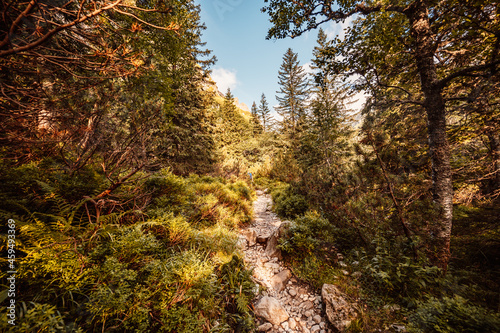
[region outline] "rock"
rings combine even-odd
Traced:
[[[358,278],[362,276],[362,273],[358,271],[354,272],[353,272],[351,276],[355,278]]]
[[[281,323],[281,327],[285,330],[288,330],[289,326],[289,325],[288,321],[283,321],[285,322]]]
[[[293,288],[291,288],[288,292],[290,296],[295,297],[297,294],[296,290]]]
[[[271,284],[274,290],[280,292],[285,289],[286,282],[291,276],[291,272],[288,270],[284,270],[271,278]]]
[[[304,312],[304,316],[308,318],[311,317],[313,312],[309,310]]]
[[[309,310],[313,308],[314,308],[314,306],[313,302],[309,301],[305,301],[307,302],[303,303],[303,308],[307,310]]]
[[[392,328],[397,332],[406,332],[406,327],[404,325],[400,324],[392,324],[391,327]]]
[[[258,316],[263,318],[271,323],[275,325],[280,325],[284,321],[288,320],[289,316],[285,309],[281,305],[278,300],[272,297],[265,296],[256,304],[255,309],[255,314]]]
[[[280,267],[280,265],[276,263],[270,262],[268,262],[264,264],[264,267],[269,268],[274,271],[275,269],[279,269]]]
[[[257,330],[260,332],[265,332],[271,329],[274,326],[270,323],[268,322],[263,324],[259,326],[258,326]]]
[[[320,327],[319,325],[315,325],[311,327],[311,333],[319,332],[320,331]]]
[[[346,270],[342,270],[342,273],[347,276],[349,275],[349,272]]]
[[[266,249],[265,250],[265,254],[269,256],[276,257],[281,257],[281,252],[277,247],[278,243],[276,234],[272,234],[267,241]]]
[[[346,301],[344,295],[333,285],[328,284],[324,284],[322,288],[322,298],[326,308],[326,314],[328,319],[333,326],[340,332],[344,332],[345,328],[348,327],[352,320],[356,318],[357,314],[353,307]]]
[[[256,244],[256,239],[257,235],[255,230],[252,228],[243,231],[243,235],[247,241],[248,242],[248,246],[252,246]]]
[[[320,317],[322,316],[316,315],[313,317],[314,323],[315,321],[318,325],[320,323],[322,318]]]
[[[237,244],[238,247],[243,250],[246,250],[248,246],[248,243],[246,239],[242,237],[239,237]]]
[[[256,242],[259,243],[264,243],[268,242],[268,240],[270,236],[269,234],[258,234],[260,235],[256,236]]]
[[[295,319],[290,317],[288,321],[288,325],[290,329],[294,330],[296,328],[297,324],[295,320]]]

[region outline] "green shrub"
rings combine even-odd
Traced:
[[[287,218],[294,218],[303,214],[308,210],[308,204],[306,199],[302,195],[294,193],[290,185],[285,186],[280,186],[276,188],[272,191],[272,195],[274,203],[274,209],[277,214],[282,217]]]
[[[362,273],[361,281],[366,289],[373,291],[375,295],[380,295],[380,296],[398,301],[402,300],[410,307],[415,300],[424,296],[423,291],[428,294],[434,292],[438,292],[441,290],[443,281],[441,271],[435,266],[427,266],[408,257],[395,255],[389,252],[389,244],[382,243],[382,245],[378,246],[375,255],[364,254],[356,258],[359,262],[359,269]]]
[[[444,297],[441,299],[432,298],[426,302],[420,304],[415,312],[410,317],[410,332],[437,333],[482,333],[489,332],[491,333],[500,332],[500,316],[485,309],[468,303],[464,298],[455,295],[454,297]]]
[[[8,332],[29,333],[33,332],[54,333],[79,333],[84,331],[72,323],[65,323],[64,318],[54,305],[29,302],[28,304],[21,302],[16,308],[16,314],[15,325],[10,324],[7,322],[8,318],[4,310],[0,315],[0,330],[7,333]]]
[[[326,242],[331,243],[332,239],[330,237],[329,231],[331,227],[330,223],[316,212],[309,211],[309,212],[293,221],[283,237],[280,240],[280,248],[287,253],[301,257],[305,255],[309,255],[320,250],[320,246]]]
[[[150,199],[145,214],[136,213],[139,218],[125,219],[131,213],[114,206],[115,212],[111,214],[101,208],[99,218],[86,208],[94,206],[82,199],[76,207],[55,191],[59,188],[39,180],[30,185],[40,203],[33,206],[34,211],[21,210],[26,216],[16,215],[16,251],[24,254],[17,259],[20,294],[18,304],[30,301],[37,303],[25,313],[17,327],[29,326],[40,332],[69,332],[80,327],[85,331],[128,332],[177,332],[234,331],[238,327],[250,332],[253,324],[248,306],[253,285],[238,253],[236,227],[251,219],[251,191],[243,181],[232,183],[219,178],[192,176],[184,178],[173,175],[169,170],[163,170],[145,181],[142,187],[134,186]],[[32,177],[37,168],[35,164],[24,170]],[[5,278],[6,261],[2,261],[2,272],[0,278]],[[0,332],[8,329],[6,322],[1,321]]]

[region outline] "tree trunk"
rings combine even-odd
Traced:
[[[446,119],[445,104],[442,94],[442,88],[438,86],[437,74],[434,59],[435,48],[433,34],[430,26],[428,9],[424,1],[415,1],[406,13],[410,21],[412,35],[414,39],[415,53],[415,58],[421,82],[421,88],[425,98],[424,102],[428,125],[428,139],[432,165],[433,197],[439,211],[438,217],[431,227],[430,247],[431,252],[430,257],[432,263],[446,271],[450,256],[450,239],[451,235],[453,204],[452,206],[453,193],[450,162],[450,150],[446,135]]]
[[[500,187],[500,136],[496,133],[489,133],[488,136],[490,143],[491,154],[493,167],[493,178],[491,182],[491,192],[499,191]]]

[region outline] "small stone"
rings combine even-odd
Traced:
[[[326,331],[325,330],[321,330],[320,333],[326,333]]]
[[[289,325],[288,321],[283,321],[285,322],[281,323],[281,327],[285,330],[288,330],[289,326]]]
[[[304,309],[309,310],[313,308],[314,308],[314,304],[310,301],[307,301],[304,303],[303,304]]]
[[[292,288],[287,292],[291,295],[289,296],[295,297],[297,294],[296,290]]]
[[[347,276],[348,274],[349,276],[349,272],[345,270],[342,270],[342,273]]]
[[[404,325],[400,324],[392,324],[391,327],[397,332],[406,332],[406,327]]]
[[[322,319],[321,316],[317,315],[316,314],[313,318],[314,321],[319,324],[320,323]]]
[[[325,322],[322,322],[319,324],[322,329],[324,329],[326,325]]]
[[[309,310],[304,312],[304,316],[308,318],[312,316],[312,311]]]
[[[271,262],[266,262],[264,265],[264,267],[274,270],[279,269],[279,264]]]
[[[294,318],[289,318],[288,323],[289,328],[293,330],[296,328],[297,324]]]
[[[362,275],[362,273],[358,271],[357,271],[353,273],[352,272],[352,277],[357,278],[361,277]]]
[[[273,329],[273,325],[270,323],[268,322],[263,324],[259,326],[258,326],[257,330],[260,332],[265,332],[271,329],[272,327]]]
[[[338,263],[340,267],[347,267],[347,263],[346,265],[343,261],[339,261]]]
[[[315,325],[311,327],[311,333],[319,332],[320,331],[320,327],[319,325]]]

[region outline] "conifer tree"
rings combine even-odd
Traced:
[[[263,129],[263,127],[260,121],[259,114],[259,110],[255,102],[256,101],[254,101],[251,108],[252,121],[251,122],[253,133],[254,135],[262,133]]]
[[[293,138],[300,132],[303,123],[305,119],[306,111],[306,100],[308,96],[308,84],[306,75],[297,58],[297,54],[289,47],[283,58],[283,62],[280,68],[278,77],[280,88],[276,97],[279,103],[276,111],[283,117],[282,124],[282,130]]]
[[[269,105],[267,101],[264,93],[262,93],[259,107],[258,111],[259,111],[260,120],[261,120],[264,131],[268,131],[270,128],[272,124],[272,117],[270,112]]]

